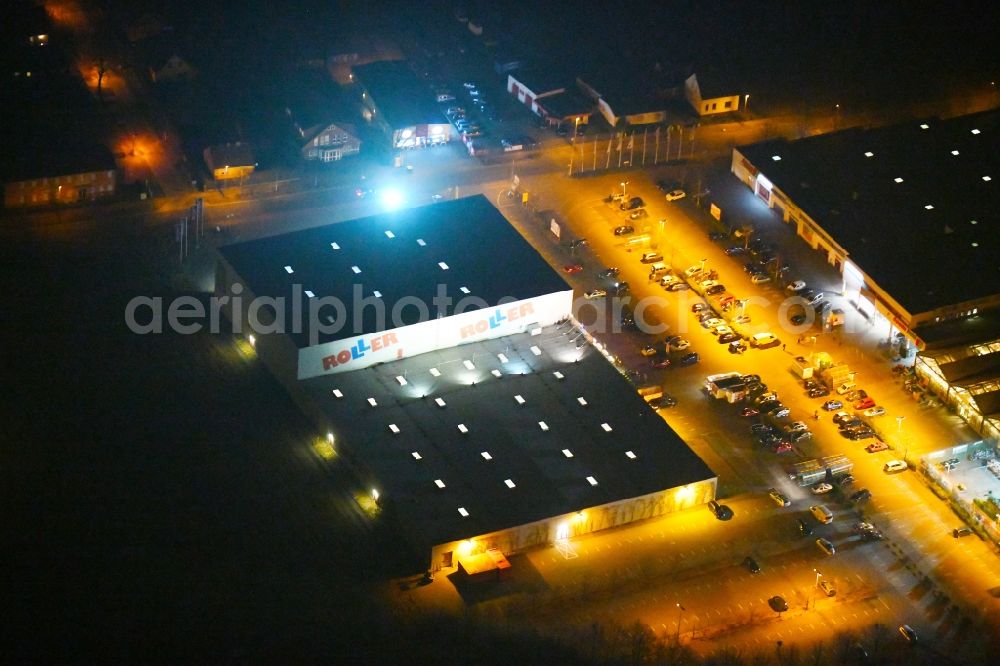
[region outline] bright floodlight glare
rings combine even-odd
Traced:
[[[382,202],[386,208],[393,209],[400,207],[403,202],[403,195],[399,190],[392,188],[388,188],[382,191]]]

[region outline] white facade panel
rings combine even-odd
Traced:
[[[572,309],[573,291],[569,290],[472,311],[367,335],[357,336],[300,349],[297,376],[300,380],[318,376],[360,369],[379,363],[388,362],[470,342],[475,342],[522,332],[530,325],[549,326],[570,315]]]

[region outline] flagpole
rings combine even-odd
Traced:
[[[644,128],[643,146],[643,150],[642,163],[645,167],[646,159],[646,148],[648,132],[648,127]]]
[[[658,162],[658,152],[660,133],[660,128],[661,127],[657,126],[654,135],[655,139],[654,162],[655,166]]]

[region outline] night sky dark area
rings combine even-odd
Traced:
[[[176,279],[171,240],[164,234],[152,240],[132,221],[40,233],[0,217],[0,288],[5,296],[0,322],[3,388],[0,404],[0,509],[3,525],[0,600],[0,662],[176,661],[321,661],[337,663],[525,662],[585,660],[578,645],[479,620],[473,615],[459,621],[391,614],[372,591],[379,582],[404,570],[408,555],[390,536],[345,521],[336,507],[347,500],[339,472],[320,468],[301,445],[316,433],[279,386],[259,365],[233,360],[232,345],[210,335],[137,337],[124,328],[124,305],[137,294],[176,296],[187,288]],[[531,46],[539,63],[632,63],[677,67],[706,62],[722,68],[761,99],[762,111],[838,104],[868,106],[941,96],[986,85],[997,75],[996,25],[987,3],[853,2],[484,2],[469,9],[504,46]],[[371,30],[446,49],[466,38],[449,2],[137,2],[92,0],[110,17],[156,7],[196,46],[195,56],[211,74],[214,94],[233,94],[237,113],[281,106],[273,99],[296,59],[324,56],[342,33]]]

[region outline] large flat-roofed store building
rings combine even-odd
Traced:
[[[775,140],[734,149],[731,170],[788,223],[813,248],[822,251],[843,276],[843,293],[867,316],[886,323],[892,332],[902,332],[919,350],[924,347],[918,328],[950,319],[967,317],[1000,305],[1000,267],[997,230],[1000,201],[1000,110],[940,120],[912,121],[876,129],[851,129],[794,141]]]
[[[696,505],[715,498],[716,475],[645,402],[572,317],[573,291],[482,195],[220,247],[216,293],[243,297],[238,309],[226,312],[235,321],[247,321],[254,297],[293,300],[301,293],[301,311],[324,299],[316,319],[329,328],[318,335],[296,328],[291,306],[272,321],[285,324],[287,332],[255,334],[257,353],[311,418],[334,438],[337,450],[367,486],[378,491],[380,505],[418,552],[427,554],[432,568],[457,566],[461,558],[494,549],[504,554]]]
[[[915,120],[876,129],[852,129],[795,141],[774,140],[734,149],[731,170],[806,241],[842,273],[842,293],[892,341],[902,334],[909,351],[918,350],[914,366],[926,386],[956,410],[979,433],[995,440],[1000,433],[1000,219],[1000,110],[945,119]]]

